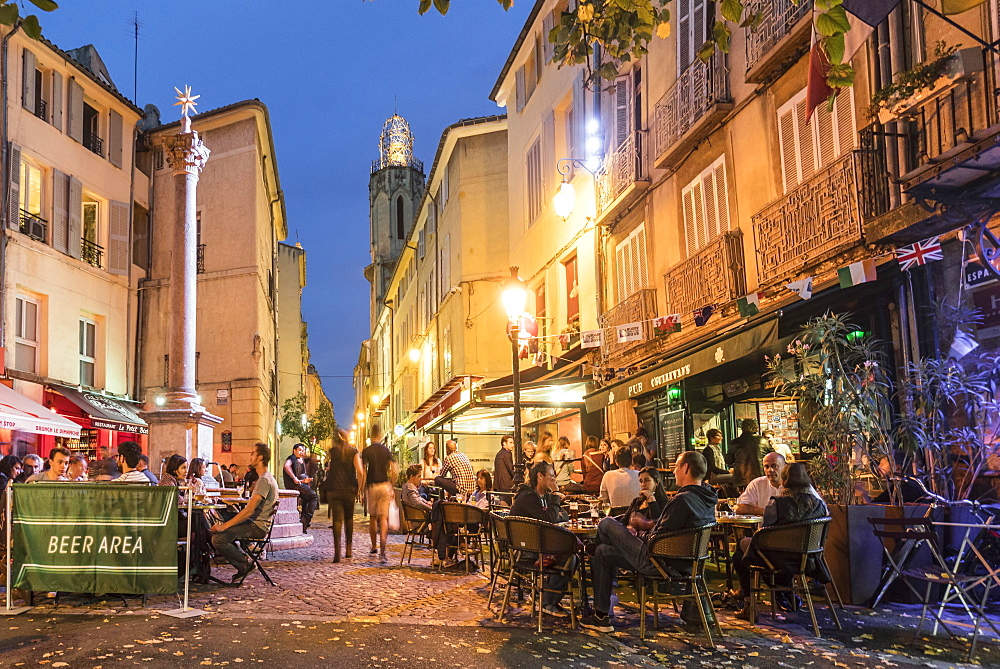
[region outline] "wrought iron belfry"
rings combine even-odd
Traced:
[[[380,157],[373,164],[372,172],[388,167],[410,167],[423,171],[423,163],[413,157],[413,146],[414,140],[407,121],[397,114],[395,114],[385,121],[380,137],[379,147]]]

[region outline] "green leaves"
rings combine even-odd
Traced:
[[[40,9],[44,11],[49,12],[56,10],[58,7],[57,3],[50,0],[30,0],[30,2]]]
[[[842,6],[832,7],[828,12],[816,14],[815,26],[818,33],[824,36],[831,36],[840,33],[845,33],[849,31],[851,27],[846,12]]]
[[[25,34],[33,39],[40,39],[42,34],[41,28],[37,18],[35,15],[29,15],[23,19],[22,28]]]
[[[18,7],[14,4],[2,4],[0,7],[0,24],[11,26],[18,20]]]
[[[744,8],[743,3],[739,0],[722,0],[720,8],[720,11],[724,19],[733,23],[738,23],[740,22],[744,12]]]

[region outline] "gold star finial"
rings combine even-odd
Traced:
[[[196,100],[200,98],[200,95],[192,95],[190,86],[186,85],[183,92],[175,86],[177,97],[177,102],[174,103],[174,106],[182,106],[181,113],[186,119],[191,114],[197,113],[195,108],[197,104]]]

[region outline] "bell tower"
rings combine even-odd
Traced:
[[[366,270],[365,275],[371,283],[372,319],[377,317],[379,303],[386,299],[385,292],[395,265],[406,243],[425,187],[423,164],[413,156],[413,136],[406,120],[397,113],[385,121],[380,137],[378,159],[373,162],[369,186],[370,204],[370,246],[372,263]]]

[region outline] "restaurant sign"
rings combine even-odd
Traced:
[[[33,483],[12,485],[13,586],[30,591],[168,594],[177,592],[177,488],[170,486],[159,487],[117,484]]]

